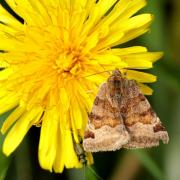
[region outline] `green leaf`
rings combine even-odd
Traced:
[[[97,175],[99,174],[95,171],[97,170],[93,170],[95,169],[91,166],[87,166],[86,169],[86,176],[87,180],[101,180],[103,179],[99,176],[101,175]]]
[[[68,169],[67,173],[68,177],[68,179],[72,180],[76,179],[89,180],[102,180],[102,178],[100,176],[93,167],[94,166],[86,166],[80,169]]]
[[[11,158],[10,157],[6,157],[2,152],[2,146],[4,138],[4,137],[1,133],[0,135],[0,180],[4,180],[5,179],[8,168],[9,167]],[[8,114],[7,112],[6,114],[5,114],[1,116],[0,117],[0,127],[1,127]]]
[[[148,153],[143,150],[134,150],[133,153],[135,153],[139,160],[144,166],[145,167],[146,167],[149,172],[153,175],[155,179],[160,180],[165,180],[165,178],[163,174],[157,165],[153,160],[148,154]]]

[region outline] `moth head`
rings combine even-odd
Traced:
[[[121,83],[123,79],[121,72],[117,69],[115,69],[112,73],[112,75],[108,78],[107,82],[110,84],[113,84],[111,83],[116,84],[121,84]]]
[[[120,73],[119,69],[115,69],[114,71],[113,69],[112,76],[122,76],[121,71]]]
[[[117,95],[117,93],[121,93],[123,85],[123,80],[124,80],[121,73],[118,69],[115,69],[112,74],[108,79],[107,81],[108,89],[108,90],[112,95],[116,93]]]

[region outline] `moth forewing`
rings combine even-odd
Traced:
[[[111,151],[119,149],[123,147],[128,148],[139,148],[158,146],[161,139],[164,143],[168,143],[169,138],[167,132],[160,121],[156,114],[152,109],[147,99],[141,92],[135,80],[129,80],[122,76],[119,70],[115,70],[105,83],[102,84],[96,97],[93,106],[85,132],[83,144],[84,149],[90,152],[107,151]]]

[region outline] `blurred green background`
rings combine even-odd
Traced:
[[[152,25],[150,32],[131,42],[130,44],[146,46],[152,51],[164,51],[164,57],[155,64],[154,68],[149,71],[158,76],[158,81],[150,86],[155,90],[153,96],[148,97],[154,109],[166,127],[169,133],[170,141],[168,145],[161,145],[156,148],[140,150],[122,150],[114,152],[100,153],[94,154],[95,163],[93,167],[97,174],[104,179],[115,180],[180,180],[180,58],[180,0],[148,0],[148,5],[141,12],[150,12],[155,15],[155,19]],[[95,180],[99,178],[86,167],[84,174],[84,169],[76,170],[66,170],[61,174],[56,174],[43,170],[39,166],[37,156],[39,132],[39,128],[31,128],[31,129],[21,144],[11,157],[6,158],[0,151],[0,180],[4,179],[9,180],[53,180],[57,179],[72,180]],[[0,127],[7,114],[0,118]],[[3,138],[0,134],[0,147],[2,144]],[[0,0],[1,4],[4,0]]]

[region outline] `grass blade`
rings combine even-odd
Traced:
[[[148,153],[143,150],[134,150],[134,152],[140,161],[154,177],[155,179],[160,180],[165,180],[165,178],[163,174],[157,165],[153,160],[148,154]]]

